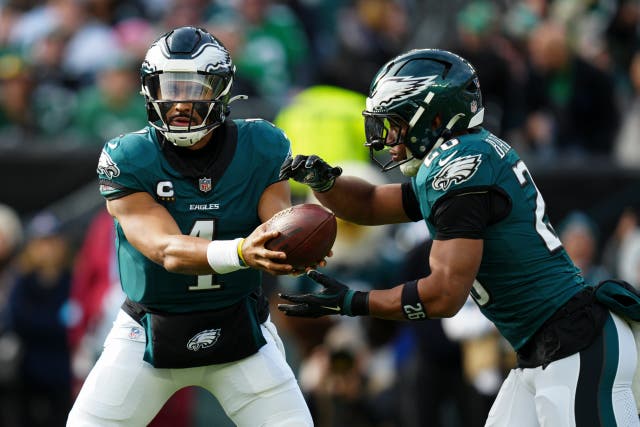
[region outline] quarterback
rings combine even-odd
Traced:
[[[67,426],[146,426],[175,391],[187,386],[200,386],[214,395],[236,426],[312,426],[311,416],[292,371],[285,361],[283,345],[269,316],[265,297],[260,293],[262,270],[274,274],[290,274],[292,266],[277,262],[285,258],[284,253],[265,250],[264,243],[279,234],[267,231],[262,223],[291,204],[289,184],[279,179],[279,167],[290,152],[290,143],[282,131],[264,120],[227,120],[235,67],[226,48],[213,36],[201,28],[181,27],[166,33],[150,46],[141,68],[142,89],[149,118],[149,126],[106,142],[97,167],[101,193],[115,222],[117,258],[121,283],[127,297],[104,344],[104,351],[85,382],[70,413]]]
[[[598,287],[588,286],[562,246],[546,214],[544,200],[524,162],[506,142],[482,128],[484,111],[479,80],[471,63],[451,52],[433,49],[408,51],[385,64],[373,79],[363,115],[368,146],[372,157],[385,171],[398,166],[409,179],[406,183],[376,186],[356,177],[342,176],[340,168],[330,166],[317,156],[299,155],[284,162],[280,175],[310,185],[318,199],[343,219],[369,225],[424,220],[434,241],[428,258],[431,274],[384,290],[356,292],[332,278],[312,269],[308,275],[323,286],[320,292],[280,296],[289,302],[278,306],[289,316],[313,317],[336,314],[412,321],[455,316],[470,294],[486,317],[490,319],[518,353],[518,365],[505,380],[486,421],[486,426],[523,427],[550,426],[640,426],[631,385],[638,356],[632,331],[627,321],[600,301]],[[622,295],[629,290],[611,280],[606,287]],[[376,152],[387,149],[390,159],[383,163]]]

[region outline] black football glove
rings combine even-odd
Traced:
[[[277,308],[288,316],[305,317],[312,317],[314,318],[326,315],[334,315],[338,314],[350,316],[365,315],[369,314],[368,301],[369,292],[354,291],[338,281],[315,270],[310,270],[307,274],[310,278],[325,287],[321,292],[297,295],[291,295],[279,294],[280,298],[291,302],[295,304],[279,304]]]
[[[295,158],[288,157],[283,163],[280,170],[279,179],[282,180],[291,178],[298,182],[308,185],[314,192],[325,192],[332,188],[336,178],[342,174],[342,169],[339,167],[332,167],[322,159],[315,155],[305,156],[307,155],[296,155]]]

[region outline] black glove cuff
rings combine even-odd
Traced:
[[[321,193],[324,192],[328,191],[334,186],[335,180],[335,176],[327,181],[314,185],[310,184],[310,188],[315,192]]]
[[[428,318],[425,307],[420,298],[417,287],[418,280],[413,280],[405,283],[402,290],[401,301],[404,317],[408,320],[423,320]]]
[[[347,294],[348,299],[350,296],[350,301],[345,301],[345,310],[344,314],[350,316],[361,316],[369,314],[369,292],[354,291],[351,295]]]
[[[320,193],[328,191],[334,186],[336,178],[342,174],[342,167],[333,167],[328,170],[327,179],[320,183],[314,184],[309,184],[309,185],[313,191]]]

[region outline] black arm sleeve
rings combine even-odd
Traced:
[[[498,188],[474,188],[448,195],[438,201],[432,211],[431,219],[436,229],[435,240],[447,240],[457,238],[482,239],[487,226],[491,225],[505,218],[511,210],[511,202],[507,195]]]
[[[420,209],[419,202],[411,186],[410,182],[405,182],[401,184],[402,194],[402,202],[403,208],[407,216],[414,222],[419,221],[423,219],[422,213]]]

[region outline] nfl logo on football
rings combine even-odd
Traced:
[[[210,178],[200,178],[199,181],[199,190],[203,192],[209,192],[212,188],[212,179]]]

